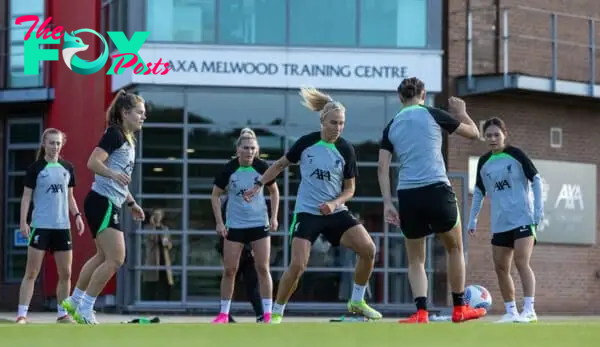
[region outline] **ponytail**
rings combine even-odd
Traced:
[[[36,160],[41,160],[45,158],[45,150],[43,141],[45,141],[42,138],[42,144],[41,142],[40,147],[37,152]]]
[[[122,116],[123,112],[133,109],[137,104],[145,102],[143,98],[135,94],[126,92],[125,90],[119,90],[116,94],[108,108],[106,114],[106,123],[107,127],[115,127],[119,128],[123,135],[132,147],[135,140],[133,133],[124,131]]]
[[[240,131],[240,135],[236,141],[236,147],[238,147],[241,145],[242,141],[248,139],[252,139],[256,140],[258,147],[258,141],[255,133],[252,129],[248,128],[244,128]],[[257,151],[257,156],[259,153],[259,151]]]
[[[319,112],[321,121],[323,121],[326,115],[331,112],[337,110],[344,111],[345,109],[341,103],[334,101],[332,97],[325,93],[320,91],[313,87],[308,86],[304,86],[300,88],[299,94],[303,99],[302,104],[306,107],[312,111]]]

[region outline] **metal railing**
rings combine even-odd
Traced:
[[[600,72],[596,68],[596,37],[600,38],[597,22],[600,18],[585,17],[521,6],[476,8],[452,12],[449,20],[455,27],[460,26],[464,16],[465,30],[463,35],[458,30],[452,33],[450,44],[459,46],[466,43],[466,74],[468,88],[472,90],[474,86],[474,75],[495,74],[504,74],[504,87],[510,87],[510,73],[517,73],[533,76],[551,78],[551,89],[555,92],[557,79],[589,84],[588,95],[593,95],[594,86],[600,78]]]

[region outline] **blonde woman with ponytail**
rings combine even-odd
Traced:
[[[361,314],[370,319],[381,319],[383,315],[366,304],[364,297],[366,287],[374,266],[375,245],[365,228],[352,216],[345,204],[353,197],[355,190],[355,178],[357,174],[356,156],[352,145],[341,137],[345,122],[345,109],[342,104],[334,100],[328,95],[312,87],[302,87],[300,93],[304,105],[312,111],[319,113],[321,129],[301,137],[291,148],[288,153],[273,164],[256,184],[254,188],[246,192],[246,198],[251,199],[264,183],[274,180],[286,167],[293,163],[299,163],[301,174],[301,181],[298,191],[293,220],[290,228],[292,256],[290,266],[280,280],[275,304],[273,308],[272,323],[281,323],[285,306],[295,289],[299,280],[307,266],[312,245],[321,234],[334,246],[341,244],[355,251],[359,258],[356,268],[352,297],[347,306],[349,311]]]
[[[146,116],[145,101],[135,94],[119,91],[108,109],[106,117],[107,127],[97,146],[89,157],[87,166],[96,176],[84,203],[84,212],[97,249],[96,254],[86,262],[82,269],[72,295],[60,304],[69,312],[79,324],[98,324],[93,309],[97,297],[124,262],[125,256],[125,242],[120,222],[121,206],[126,203],[134,219],[140,221],[145,219],[143,210],[135,201],[128,188],[135,163],[135,151],[134,134],[142,128]]]
[[[236,275],[238,271],[241,255],[245,245],[250,244],[254,255],[255,268],[258,275],[258,280],[263,309],[263,323],[271,323],[272,295],[272,281],[270,273],[270,231],[276,231],[278,227],[279,190],[274,178],[266,182],[270,197],[271,217],[268,216],[268,208],[263,193],[263,189],[257,190],[255,196],[246,203],[243,193],[252,188],[268,168],[268,164],[258,157],[259,147],[256,135],[250,128],[243,128],[236,144],[236,157],[227,163],[221,172],[215,177],[211,200],[212,207],[216,222],[216,230],[218,235],[224,238],[223,253],[224,269],[221,284],[221,307],[219,315],[212,322],[218,324],[225,324],[230,322],[230,309]],[[222,194],[227,194],[226,211],[226,223],[222,215],[221,198]]]
[[[56,295],[58,302],[64,299],[68,296],[71,284],[72,248],[69,212],[75,217],[76,226],[80,236],[83,232],[84,226],[73,192],[76,180],[73,165],[60,157],[60,152],[66,141],[65,134],[58,129],[50,128],[45,130],[42,136],[40,148],[35,162],[28,167],[25,177],[23,194],[21,204],[20,229],[21,233],[28,241],[27,262],[24,277],[20,287],[18,311],[16,323],[21,324],[26,324],[29,305],[34,291],[35,282],[40,270],[47,250],[52,252],[55,258],[58,274],[58,281]],[[57,323],[73,323],[71,316],[59,305]],[[28,217],[33,203],[31,218]]]

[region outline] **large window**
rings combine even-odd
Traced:
[[[40,62],[40,73],[37,75],[24,75],[24,36],[33,22],[29,22],[19,25],[15,25],[15,20],[19,17],[25,15],[34,15],[39,17],[40,19],[33,31],[34,35],[37,31],[45,19],[44,0],[10,0],[9,7],[10,15],[9,19],[10,25],[9,69],[8,84],[9,88],[28,88],[39,87],[43,86],[45,73],[43,69],[43,62]]]
[[[219,42],[227,44],[249,44],[272,45],[280,45],[285,44],[286,38],[286,33],[285,29],[286,21],[286,2],[282,0],[229,0],[220,2],[219,15]]]
[[[273,45],[335,47],[400,48],[441,48],[441,0],[146,0],[146,30],[151,31],[149,41],[172,41],[184,43],[196,43],[246,45]]]
[[[143,255],[134,259],[137,297],[143,301],[183,301],[185,306],[205,305],[218,303],[222,263],[216,248],[215,222],[210,201],[214,177],[235,154],[235,144],[242,127],[251,127],[257,134],[262,158],[271,163],[283,155],[300,136],[319,129],[319,115],[302,106],[297,91],[230,88],[163,88],[146,87],[138,92],[151,104],[148,120],[140,137],[141,154],[136,197],[147,211],[158,208],[163,210],[172,246],[170,252],[171,266],[151,261],[148,252],[154,231],[145,222],[143,230],[137,230],[139,251],[132,253]],[[359,174],[355,196],[347,207],[362,220],[377,248],[374,273],[370,281],[367,297],[372,303],[412,305],[412,297],[406,274],[406,259],[402,234],[384,223],[379,188],[377,182],[377,152],[382,130],[400,107],[397,96],[392,93],[333,91],[327,91],[347,107],[347,121],[343,136],[354,145],[358,156]],[[292,298],[293,303],[334,302],[343,307],[351,292],[356,256],[344,247],[333,247],[322,238],[313,246],[308,268]],[[288,230],[292,221],[300,178],[299,168],[292,164],[277,180],[280,193],[279,230],[272,234],[271,266],[275,288],[290,259]],[[432,265],[443,253],[428,258],[427,271],[432,276],[445,276]],[[174,284],[166,287],[159,284],[165,281],[165,269],[170,269]],[[243,287],[238,284],[234,296],[235,301],[245,301]],[[428,252],[433,256],[436,244],[433,240],[428,245]],[[432,294],[438,290],[437,284],[431,288]],[[436,304],[445,298],[438,295]]]
[[[148,40],[153,41],[173,41],[189,43],[211,43],[215,41],[215,0],[147,0],[146,21],[146,27],[150,34]]]
[[[7,282],[20,281],[25,271],[27,248],[26,240],[19,235],[20,213],[20,203],[23,191],[25,174],[28,166],[35,161],[42,129],[42,124],[39,118],[31,119],[9,119],[7,125],[6,145],[4,154],[5,162],[5,192],[4,207],[5,215],[4,236],[4,277]]]
[[[289,0],[290,11],[289,26],[290,30],[289,37],[290,45],[311,46],[356,46],[356,1],[340,0]]]
[[[360,31],[360,46],[369,47],[425,47],[427,43],[427,25],[424,25],[428,20],[427,12],[428,0],[361,0]]]

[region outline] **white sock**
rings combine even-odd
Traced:
[[[505,306],[506,312],[507,314],[511,314],[515,315],[519,313],[518,312],[515,301],[510,301],[512,302],[505,302]]]
[[[220,313],[225,314],[229,314],[230,310],[231,302],[231,300],[221,300],[220,303]]]
[[[365,299],[364,298],[366,287],[365,285],[359,285],[355,283],[353,287],[352,295],[351,297],[351,301],[356,302],[360,302]]]
[[[61,318],[67,315],[69,313],[59,304],[58,303],[57,308],[58,318]]]
[[[276,301],[273,305],[273,308],[272,313],[281,315],[282,317],[284,312],[286,304],[278,304]]]
[[[85,292],[81,290],[76,287],[73,292],[71,296],[71,299],[74,304],[78,305],[81,301],[82,297],[84,296]]]
[[[264,314],[271,313],[272,311],[273,300],[270,298],[263,298],[262,301],[263,310]]]
[[[85,312],[92,311],[96,300],[96,297],[89,296],[86,292],[86,294],[84,294],[79,305],[79,307],[80,311]]]
[[[18,305],[18,317],[27,317],[28,311],[28,305]]]
[[[529,312],[534,312],[534,297],[524,297],[524,311]]]

